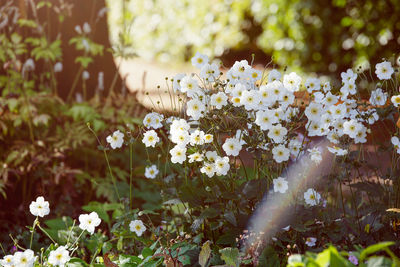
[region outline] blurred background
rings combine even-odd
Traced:
[[[241,1],[225,0],[209,0],[199,1],[177,0],[128,0],[124,1],[108,0],[109,13],[110,36],[113,44],[117,43],[123,38],[130,44],[130,48],[141,58],[171,65],[186,62],[197,52],[220,58],[228,66],[236,60],[249,59],[254,52],[256,62],[264,65],[271,60],[280,67],[288,66],[299,71],[330,75],[338,73],[351,67],[367,69],[370,62],[376,63],[383,57],[389,58],[399,51],[400,43],[400,7],[397,0],[367,0],[363,1],[351,0],[327,0],[323,1],[311,0],[245,0]]]

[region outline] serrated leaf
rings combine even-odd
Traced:
[[[240,261],[239,256],[239,252],[238,248],[233,248],[227,247],[229,248],[225,248],[218,251],[221,255],[221,259],[225,261],[225,262],[228,266],[232,266],[239,267]]]

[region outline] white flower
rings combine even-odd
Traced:
[[[385,80],[390,79],[394,71],[393,67],[392,67],[390,62],[385,61],[380,63],[379,62],[376,66],[376,68],[375,72],[377,76],[380,80]]]
[[[55,250],[51,251],[49,255],[48,262],[49,263],[55,266],[65,266],[65,265],[70,259],[69,252],[64,246],[60,246]]]
[[[225,142],[222,147],[226,154],[226,155],[231,156],[238,156],[241,149],[242,149],[242,145],[240,141],[236,138],[227,138],[225,141]]]
[[[86,22],[84,23],[82,29],[83,27],[83,32],[87,34],[89,34],[91,32],[91,28],[89,24]]]
[[[317,239],[313,237],[309,237],[305,240],[307,241],[305,242],[307,246],[311,247],[315,246]]]
[[[268,138],[272,139],[275,143],[281,143],[283,142],[285,137],[286,137],[287,131],[287,129],[280,124],[278,124],[276,125],[271,127],[268,133]]]
[[[192,163],[196,161],[197,162],[203,161],[203,154],[199,153],[200,152],[196,152],[188,156],[189,160],[189,163]]]
[[[209,63],[205,64],[201,67],[200,76],[203,80],[204,79],[209,82],[214,82],[216,79],[220,74],[219,68],[217,64],[213,63],[214,64],[207,64]]]
[[[204,166],[200,169],[201,173],[202,173],[206,174],[210,179],[213,175],[214,177],[215,172],[215,168],[214,163],[204,163]]]
[[[145,177],[150,179],[154,179],[157,175],[159,172],[159,171],[156,165],[152,165],[150,166],[145,168]]]
[[[291,140],[290,141],[288,145],[289,150],[290,148],[290,154],[295,157],[297,157],[301,151],[302,142],[301,142],[295,138]]]
[[[247,90],[243,91],[241,96],[240,98],[240,102],[245,108],[245,109],[249,111],[250,110],[257,109],[260,103],[260,96],[258,91],[254,90]]]
[[[283,145],[281,144],[280,144],[276,146],[272,149],[273,157],[273,159],[278,163],[280,163],[288,160],[290,155],[290,150]]]
[[[138,235],[136,236],[141,236],[146,229],[146,228],[142,221],[140,220],[132,220],[129,225],[131,233],[132,232],[134,232]]]
[[[274,81],[277,80],[279,81],[281,78],[281,74],[278,70],[274,69],[273,69],[269,72],[268,77],[268,81],[269,83]]]
[[[22,267],[31,267],[34,265],[35,259],[34,253],[32,250],[28,249],[23,252],[16,252],[13,257],[13,261],[15,266]]]
[[[85,71],[82,72],[82,79],[84,80],[88,80],[90,77],[90,73],[89,72],[85,70]]]
[[[193,66],[199,69],[200,69],[206,64],[209,62],[209,58],[205,55],[198,52],[196,52],[195,56],[191,58],[191,62]]]
[[[228,98],[225,93],[221,92],[216,93],[218,94],[213,94],[211,97],[210,104],[214,106],[215,106],[216,109],[220,109],[224,106],[227,105],[227,100]]]
[[[215,162],[216,158],[217,160],[218,155],[216,151],[207,151],[205,155],[206,155],[207,160],[211,162]]]
[[[322,87],[323,87],[323,91],[326,93],[330,91],[331,89],[331,87],[330,82],[325,82]]]
[[[304,113],[307,117],[309,120],[318,121],[319,121],[324,110],[323,106],[320,104],[313,102],[308,105],[304,112]]]
[[[92,212],[89,214],[82,214],[79,216],[79,220],[80,224],[79,223],[79,228],[83,230],[87,230],[90,234],[93,234],[95,229],[101,222],[101,220],[96,212]]]
[[[80,26],[78,25],[76,25],[74,29],[75,29],[75,30],[78,34],[82,34],[82,31]]]
[[[233,75],[238,77],[242,79],[244,79],[248,78],[249,74],[249,70],[252,68],[248,65],[248,61],[246,60],[242,60],[239,62],[240,61],[236,61],[232,67]]]
[[[199,145],[203,145],[205,143],[204,136],[204,132],[200,130],[196,129],[190,136],[190,143],[192,146]]]
[[[163,115],[156,112],[147,113],[143,120],[143,124],[145,127],[149,129],[150,128],[157,129],[162,127],[162,125]]]
[[[308,78],[305,83],[305,85],[307,89],[308,92],[311,93],[314,91],[319,91],[321,87],[321,83],[319,79],[317,78]]]
[[[278,87],[278,90],[280,90],[280,88],[284,88],[281,82],[277,81],[273,81],[275,82],[268,83],[267,85],[261,85],[260,88],[259,92],[260,98],[260,104],[264,107],[269,107],[273,105],[278,99],[274,93],[274,89],[275,91]]]
[[[315,147],[311,149],[308,149],[309,154],[310,152],[310,157],[313,162],[317,164],[319,164],[322,160],[322,155],[320,151],[317,147]]]
[[[391,97],[391,101],[395,107],[399,107],[400,103],[400,95],[395,95]]]
[[[180,74],[176,74],[173,78],[173,85],[172,85],[174,92],[181,91],[181,87],[180,85],[181,79],[185,77],[186,75],[183,73],[178,73]]]
[[[353,72],[353,70],[352,69],[348,69],[346,72],[342,72],[341,74],[342,82],[345,83],[353,83],[355,82],[357,78],[357,74]]]
[[[262,72],[258,70],[254,69],[251,68],[248,72],[249,72],[249,77],[252,82],[254,82],[260,80],[262,75]]]
[[[14,256],[12,255],[6,255],[6,257],[5,255],[1,261],[0,259],[0,265],[6,267],[16,266],[15,265],[14,260]]]
[[[297,91],[300,89],[301,81],[301,77],[296,74],[295,72],[291,72],[290,74],[285,74],[283,78],[283,84],[286,89],[293,92]]]
[[[347,154],[348,152],[347,150],[339,148],[339,147],[334,146],[332,147],[327,147],[328,151],[336,155],[337,156],[342,156]]]
[[[324,98],[321,103],[325,105],[327,107],[329,107],[336,104],[338,101],[338,97],[334,95],[330,92],[328,92]]]
[[[226,157],[218,157],[215,161],[215,165],[214,163],[215,169],[215,171],[217,175],[227,175],[228,172],[230,168],[229,162],[229,158],[225,156]]]
[[[213,141],[213,135],[211,134],[205,134],[204,137],[204,143],[212,143]]]
[[[33,214],[35,216],[43,217],[49,214],[50,213],[49,202],[44,200],[45,199],[41,196],[40,196],[38,197],[37,197],[36,201],[32,201],[29,207],[31,214]]]
[[[63,70],[63,64],[61,62],[57,62],[54,66],[54,71],[55,73],[60,72]]]
[[[348,135],[352,138],[356,138],[357,133],[363,126],[355,120],[351,119],[353,120],[345,121],[343,124],[343,132]]]
[[[145,132],[143,136],[142,142],[144,143],[146,147],[155,147],[155,146],[160,140],[157,134],[154,130],[148,130],[150,131]]]
[[[190,142],[190,138],[191,138],[188,131],[186,130],[175,130],[171,135],[171,141],[176,144],[181,146],[185,146]]]
[[[321,199],[321,197],[319,193],[313,189],[311,188],[309,188],[304,194],[304,198],[307,205],[313,206],[318,205]]]
[[[119,148],[122,147],[124,140],[124,134],[118,130],[114,132],[112,133],[114,134],[107,136],[106,140],[110,145],[112,148],[113,149]]]
[[[35,64],[33,59],[30,58],[26,60],[23,66],[23,70],[28,71],[33,71],[35,68]]]
[[[206,109],[205,105],[199,100],[197,99],[193,99],[187,102],[187,112],[186,110],[187,115],[192,117],[194,120],[198,120],[205,115],[204,113]]]
[[[344,83],[340,90],[341,96],[342,99],[347,98],[347,97],[349,94],[354,95],[357,93],[357,88],[355,82],[347,82],[349,83]]]
[[[176,131],[188,131],[190,129],[190,125],[188,124],[186,120],[182,119],[174,119],[171,124],[170,128],[170,132],[172,136]]]
[[[277,177],[279,178],[273,179],[274,191],[274,192],[285,193],[288,189],[288,183],[286,179],[282,177]]]
[[[387,93],[384,93],[381,88],[377,88],[377,89],[371,92],[371,96],[369,100],[372,105],[379,106],[385,105],[387,100]]]
[[[391,142],[396,150],[397,150],[397,153],[400,154],[400,141],[398,137],[397,136],[393,136],[391,139]]]
[[[181,88],[179,89],[184,93],[185,93],[190,97],[194,96],[200,89],[198,85],[197,80],[189,76],[186,76],[182,78],[179,84]]]
[[[258,112],[257,110],[255,123],[259,126],[261,130],[269,130],[272,126],[273,124],[278,122],[278,118],[275,116],[273,111],[269,110],[264,110],[266,111],[261,110],[259,111]]]
[[[186,159],[186,151],[187,151],[186,147],[183,147],[179,145],[176,145],[175,147],[170,150],[171,158],[171,162],[174,163],[178,163],[182,164]]]

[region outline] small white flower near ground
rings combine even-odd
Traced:
[[[117,130],[111,135],[107,136],[106,140],[110,145],[112,149],[121,148],[124,141],[124,134]]]
[[[400,103],[400,95],[395,95],[391,97],[391,101],[395,107],[399,107]]]
[[[157,175],[159,172],[159,171],[156,165],[152,165],[150,166],[145,168],[145,177],[150,179],[154,179]]]
[[[16,266],[15,265],[14,260],[14,256],[12,255],[6,255],[6,257],[5,255],[1,261],[0,259],[0,265],[6,267]]]
[[[318,192],[311,188],[309,188],[304,194],[304,198],[307,205],[313,206],[318,205],[321,199],[321,195]]]
[[[279,177],[273,180],[274,189],[274,192],[285,193],[288,189],[288,182],[285,178],[281,177]]]
[[[313,237],[309,237],[305,240],[307,241],[305,242],[307,246],[312,247],[316,245],[316,243],[317,239]]]
[[[34,252],[32,250],[28,249],[23,252],[19,252],[21,251],[15,253],[13,259],[14,265],[20,267],[33,267],[35,260]]]
[[[96,212],[92,212],[89,214],[81,214],[79,217],[79,221],[80,223],[79,228],[83,230],[87,230],[90,234],[93,234],[95,229],[101,222],[101,220]]]
[[[70,259],[69,252],[64,246],[60,246],[55,250],[51,251],[49,255],[48,262],[49,263],[55,266],[65,266],[65,265]]]
[[[398,137],[394,136],[391,139],[391,141],[398,154],[400,154],[400,139]]]
[[[142,221],[140,220],[133,220],[135,221],[131,221],[129,225],[131,233],[132,232],[134,232],[138,235],[136,236],[141,236],[146,229],[146,228]]]
[[[38,197],[37,197],[36,201],[32,201],[29,207],[31,214],[33,214],[35,216],[43,217],[49,214],[50,213],[49,202],[44,200],[45,199],[41,196],[40,196]]]

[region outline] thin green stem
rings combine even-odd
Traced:
[[[48,236],[46,237],[49,237],[52,242],[56,244],[57,242],[50,236],[46,230],[41,227],[39,223],[37,223],[38,228]]]
[[[38,217],[36,217],[33,223],[31,236],[30,240],[30,244],[29,248],[31,249],[32,247],[33,237],[35,228],[38,223]]]
[[[111,168],[108,157],[106,151],[98,137],[94,130],[91,128],[90,123],[87,123],[88,129],[93,133],[97,140],[100,146],[103,147],[103,151],[104,155],[112,181],[118,200],[120,200],[120,196],[116,185],[116,181]]]

